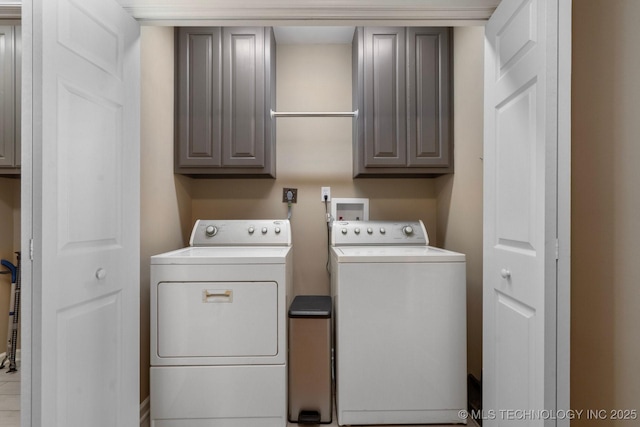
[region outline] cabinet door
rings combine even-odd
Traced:
[[[15,100],[14,104],[15,118],[15,139],[14,152],[15,166],[19,168],[21,164],[21,95],[22,69],[21,65],[22,57],[22,32],[20,26],[14,27],[15,35],[15,41],[14,45],[15,53],[14,57],[15,59]]]
[[[406,146],[405,75],[405,29],[392,27],[364,27],[364,87],[364,167],[391,167],[406,166],[407,160]]]
[[[265,28],[248,28],[226,27],[223,31],[223,48],[224,60],[223,79],[224,83],[223,94],[224,113],[223,118],[223,126],[222,163],[224,167],[250,167],[263,168],[265,164],[265,117],[267,113],[265,99]]]
[[[450,167],[450,132],[451,126],[450,95],[450,81],[449,28],[407,28],[407,79],[407,125],[408,167]]]
[[[0,26],[0,167],[15,167],[15,107],[14,103],[15,89],[14,62],[14,27],[10,26]]]
[[[178,44],[179,58],[177,70],[178,74],[177,82],[178,86],[177,123],[176,159],[178,168],[217,167],[221,166],[221,145],[222,137],[221,114],[222,108],[221,85],[222,65],[221,54],[221,28],[205,27],[186,27],[178,29]]]

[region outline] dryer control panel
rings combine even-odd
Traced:
[[[331,241],[332,246],[343,246],[347,245],[358,246],[364,245],[389,246],[402,245],[425,246],[429,244],[428,234],[422,221],[414,221],[401,222],[393,221],[336,221],[332,222]]]
[[[291,233],[289,220],[203,220],[199,219],[195,223],[189,242],[190,246],[291,246]]]

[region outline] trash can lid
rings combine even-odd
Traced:
[[[303,295],[299,296],[296,296],[290,306],[288,314],[290,318],[330,318],[331,316],[332,304],[330,296],[310,295]]]

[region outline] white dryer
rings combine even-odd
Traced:
[[[428,246],[428,235],[422,222],[365,221],[361,222],[334,222],[332,229],[331,282],[335,319],[336,402],[338,425],[390,424],[466,423],[457,414],[466,407],[466,284],[465,255]]]
[[[204,426],[237,427],[284,427],[287,422],[287,326],[286,312],[291,299],[292,263],[290,223],[286,220],[198,220],[193,229],[189,247],[151,257],[151,359],[150,382],[151,427],[199,427]]]

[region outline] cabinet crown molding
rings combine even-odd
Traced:
[[[489,18],[501,0],[187,0],[119,0],[120,4],[136,18],[142,21],[157,21],[171,23],[182,21],[207,22],[260,22],[267,24],[316,21],[349,24],[355,22],[406,22],[433,21],[483,21]]]
[[[15,3],[0,3],[0,19],[4,20],[7,19],[21,19],[21,4]]]

